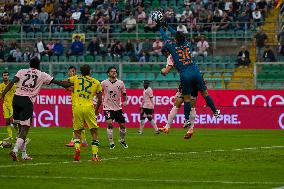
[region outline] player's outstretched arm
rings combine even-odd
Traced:
[[[163,28],[164,27],[160,27],[160,31],[163,41],[165,41],[169,40],[169,38]]]
[[[97,93],[97,105],[96,103],[95,111],[96,115],[98,115],[100,106],[101,106],[102,100],[102,92],[98,92],[100,93]]]
[[[73,86],[74,84],[68,81],[55,80],[51,80],[53,81],[49,82],[60,86],[66,88]]]
[[[176,34],[176,30],[174,29],[170,26],[168,26],[168,30],[170,31],[172,35],[175,35]]]
[[[9,82],[7,86],[6,86],[4,90],[0,95],[0,101],[3,99],[6,94],[14,85],[16,83],[19,81],[19,78],[15,76],[12,81]]]
[[[171,66],[165,66],[167,67],[163,68],[162,67],[161,74],[165,76],[167,74],[168,74],[173,67]]]

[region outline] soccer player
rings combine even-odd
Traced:
[[[171,110],[168,116],[167,124],[163,128],[159,128],[159,131],[163,132],[167,134],[169,133],[169,130],[178,111],[184,101],[184,99],[182,93],[182,88],[181,84],[179,84],[176,95],[175,96],[175,101],[174,105]],[[184,137],[184,139],[188,139],[192,137],[194,129],[194,123],[196,115],[195,104],[196,106],[196,101],[198,94],[198,89],[196,85],[194,85],[191,94],[191,107],[192,105],[190,112],[190,121],[191,123],[189,127],[188,131]],[[165,48],[164,49],[163,47],[162,52],[167,58],[167,67],[169,66],[173,67],[174,65],[173,59],[172,56],[169,51]],[[188,127],[188,125],[184,125],[184,128]]]
[[[88,147],[88,144],[86,139],[86,135],[84,127],[83,126],[83,130],[81,132],[82,143],[81,144],[82,147]],[[68,77],[71,77],[76,75],[76,67],[72,66],[71,65],[68,69]],[[65,145],[68,147],[74,147],[74,141],[75,135],[73,130],[73,136],[68,144]],[[71,99],[73,99],[74,95],[73,90],[74,92],[74,87],[72,86],[66,89],[71,92]],[[72,103],[72,110],[73,112],[73,107],[74,103]]]
[[[122,107],[122,103],[124,107],[125,106],[127,105],[127,100],[126,89],[123,81],[117,79],[117,71],[116,67],[112,66],[107,69],[108,79],[102,81],[103,95],[103,108],[106,121],[107,125],[107,133],[109,141],[110,149],[114,149],[115,147],[114,141],[113,138],[113,121],[117,121],[119,125],[120,139],[119,141],[123,148],[128,148],[128,146],[125,141],[126,130],[125,125],[125,118],[123,114]],[[123,100],[123,104],[121,100],[121,95],[122,93]]]
[[[161,131],[167,134],[169,133],[169,130],[178,111],[184,101],[182,93],[182,89],[180,84],[175,95],[175,102],[169,114],[168,115],[167,123],[163,128],[159,128],[159,131]],[[192,137],[194,130],[194,123],[196,115],[196,102],[198,94],[198,90],[195,86],[193,89],[193,91],[191,94],[191,103],[190,120],[191,124],[185,136],[184,135],[184,139],[188,139]],[[186,126],[188,125],[183,125]],[[186,128],[185,126],[184,128]]]
[[[146,80],[144,80],[143,84],[144,88],[143,95],[143,101],[141,106],[140,123],[140,129],[138,133],[141,134],[143,134],[144,128],[145,118],[147,117],[155,131],[156,134],[159,134],[159,131],[155,121],[153,118],[154,107],[153,98],[153,91],[149,85],[150,85],[150,81]]]
[[[15,124],[17,124],[19,129],[19,134],[15,145],[13,149],[10,153],[10,155],[14,161],[18,161],[18,151],[21,150],[22,152],[22,160],[29,160],[33,159],[27,155],[26,150],[26,144],[25,140],[27,136],[29,129],[31,125],[33,113],[33,105],[42,85],[45,84],[49,84],[53,83],[63,87],[70,87],[72,84],[66,81],[60,81],[54,80],[54,78],[48,74],[39,70],[40,66],[40,61],[36,56],[30,60],[29,65],[30,63],[30,69],[22,69],[17,72],[12,81],[10,81],[0,96],[0,100],[4,100],[3,99],[13,86],[16,82],[17,88],[13,100],[13,110],[14,114],[13,115]]]
[[[11,89],[7,94],[4,99],[3,108],[3,113],[7,128],[8,138],[4,139],[5,140],[11,141],[13,137],[12,125],[11,121],[13,114],[13,110],[12,103],[15,91],[16,91],[16,85],[13,85]],[[0,85],[0,93],[2,93],[7,85],[8,85],[9,81],[9,72],[5,71],[3,72],[2,73],[2,77],[3,81]]]
[[[84,128],[84,122],[89,126],[90,132],[92,136],[92,144],[91,142],[92,150],[92,156],[91,161],[99,161],[98,152],[99,143],[98,138],[98,129],[97,118],[96,116],[100,107],[102,100],[102,87],[99,81],[95,79],[90,76],[91,72],[91,68],[87,63],[80,68],[81,75],[76,75],[69,78],[68,81],[74,84],[74,89],[72,102],[73,110],[73,126],[75,137],[74,141],[75,145],[75,150],[74,161],[80,161],[80,150],[81,136],[81,132]],[[93,99],[96,94],[97,99],[97,103],[94,109]]]
[[[186,40],[185,35],[181,32],[177,32],[169,26],[168,28],[171,33],[175,35],[175,41],[169,39],[164,30],[163,27],[160,27],[160,32],[165,43],[164,45],[170,52],[172,56],[175,67],[180,74],[180,79],[182,87],[182,92],[184,99],[184,112],[185,120],[184,127],[189,127],[191,124],[189,117],[190,112],[191,108],[191,94],[193,85],[196,85],[204,98],[207,104],[211,109],[215,117],[218,118],[220,115],[220,111],[216,109],[216,108],[212,99],[208,93],[207,88],[201,75],[198,67],[195,63],[195,61],[192,57],[192,51],[191,44]],[[165,75],[174,67],[172,66],[168,66],[162,69],[161,73]]]

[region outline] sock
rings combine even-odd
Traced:
[[[19,128],[20,124],[16,122],[15,123],[14,121],[13,126],[17,132],[18,133],[19,132]]]
[[[74,139],[74,146],[76,150],[79,149],[80,149],[80,142],[81,144],[80,139]]]
[[[28,156],[26,150],[26,142],[24,142],[23,147],[21,151],[22,151],[22,158],[27,157]]]
[[[97,140],[92,140],[92,147],[91,145],[92,149],[92,152],[93,156],[96,156],[98,153],[99,141]]]
[[[155,131],[159,131],[158,130],[155,120],[152,119],[150,122]]]
[[[191,108],[190,115],[191,126],[189,127],[194,128],[194,123],[196,115],[196,111],[195,108]]]
[[[107,133],[109,141],[110,144],[114,144],[113,137],[113,129],[109,129],[108,127],[107,132]]]
[[[205,97],[205,99],[207,104],[213,112],[214,114],[216,112],[216,108],[212,99],[210,96],[209,96]]]
[[[71,142],[74,142],[75,136],[74,130],[72,133],[72,137]]]
[[[7,129],[8,137],[11,138],[12,138],[13,134],[12,136],[12,126],[11,125],[7,125]]]
[[[170,128],[171,124],[172,124],[175,117],[178,111],[178,108],[175,106],[173,106],[170,112],[170,114],[168,114],[168,118],[167,123],[165,127],[168,128]]]
[[[125,137],[126,129],[125,128],[121,129],[122,128],[119,129],[120,133],[120,141],[125,141]]]
[[[86,133],[84,129],[83,131],[82,129],[81,134],[82,143],[87,143],[86,138]]]
[[[144,124],[145,120],[140,120],[140,132],[143,132],[144,128]]]
[[[13,150],[13,152],[18,153],[19,148],[21,151],[23,148],[24,140],[21,138],[17,138],[17,140]]]
[[[189,116],[191,108],[191,106],[190,102],[184,102],[184,112],[185,120],[189,120]]]

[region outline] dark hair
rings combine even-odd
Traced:
[[[68,70],[73,69],[76,71],[76,67],[72,66],[69,66]]]
[[[30,60],[29,64],[31,68],[34,68],[39,69],[40,65],[40,61],[38,57],[34,57]]]
[[[2,74],[2,78],[4,74],[7,73],[9,76],[9,72],[7,71],[3,71]]]
[[[144,80],[143,83],[146,84],[150,84],[150,81],[148,80]]]
[[[90,75],[90,71],[91,69],[89,65],[88,64],[84,64],[84,65],[80,67],[80,68],[81,73],[83,76]]]
[[[108,74],[110,71],[110,70],[115,69],[117,73],[117,68],[114,66],[110,66],[107,71]]]
[[[175,37],[176,40],[178,44],[180,44],[184,43],[186,38],[185,37],[184,33],[180,31],[177,31]]]

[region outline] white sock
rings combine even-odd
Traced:
[[[19,148],[21,151],[23,148],[24,140],[21,138],[17,138],[17,140],[13,150],[13,152],[18,153]]]
[[[191,108],[190,115],[190,120],[191,124],[190,128],[194,128],[194,124],[196,115],[196,111],[195,108]]]
[[[166,128],[170,128],[172,123],[173,123],[173,121],[178,111],[178,108],[175,106],[173,106],[169,114],[168,113],[168,118],[167,123],[165,127]]]
[[[107,129],[107,133],[109,141],[110,144],[114,144],[113,137],[113,129]]]
[[[158,130],[155,120],[152,119],[150,122],[155,131],[159,131]]]
[[[140,132],[143,132],[144,128],[144,126],[145,120],[140,120]]]
[[[28,156],[26,150],[26,141],[23,145],[22,152],[22,158],[27,157]]]

